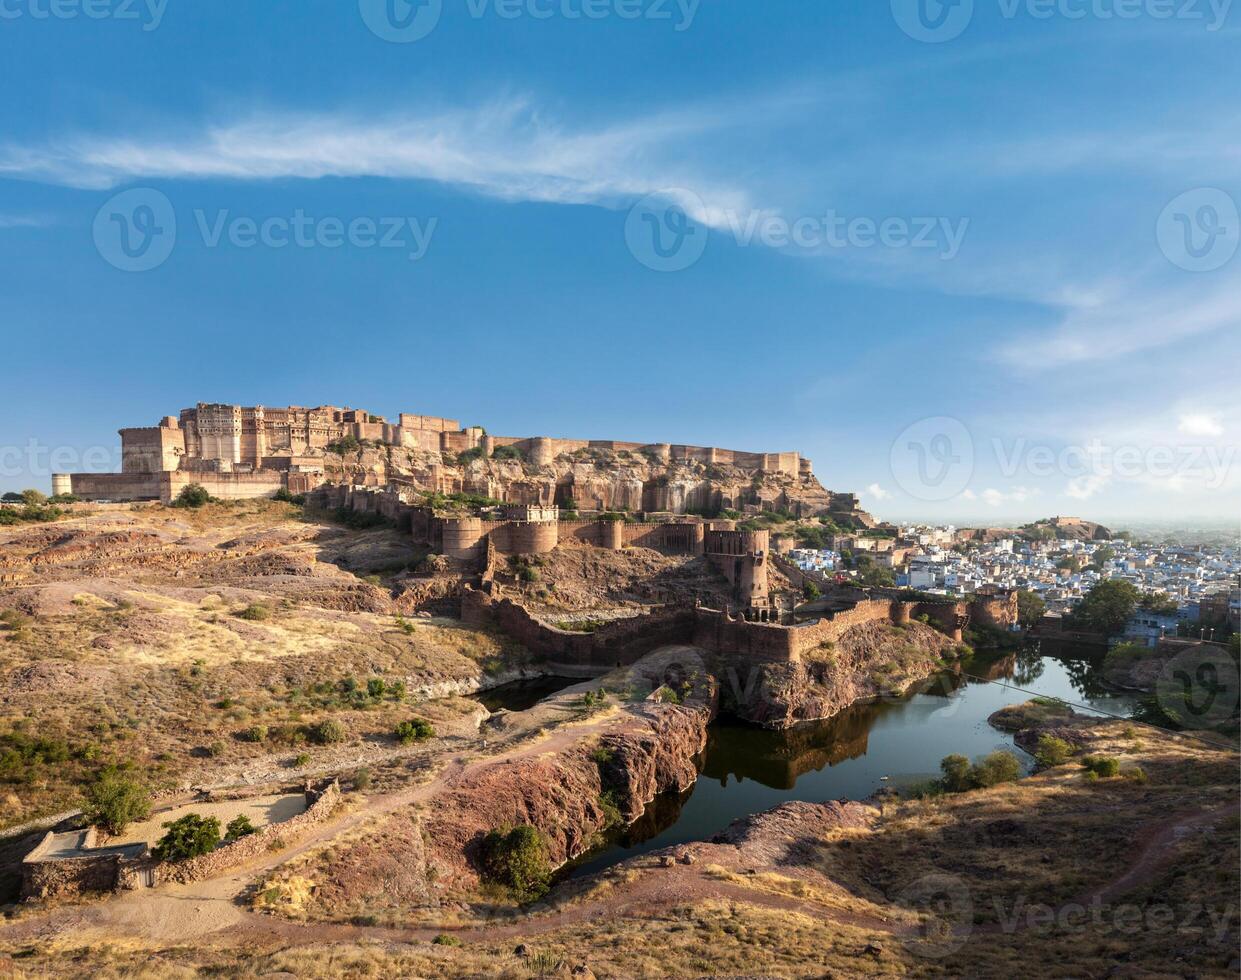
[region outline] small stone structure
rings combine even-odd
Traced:
[[[308,809],[286,821],[265,826],[255,833],[221,845],[208,854],[182,862],[158,862],[153,859],[146,843],[98,847],[96,828],[59,834],[51,832],[23,859],[21,896],[26,899],[73,897],[86,893],[128,890],[171,882],[187,882],[212,878],[263,853],[289,844],[310,827],[327,819],[341,800],[339,782],[333,780],[325,785],[304,787]]]

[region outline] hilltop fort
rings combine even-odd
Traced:
[[[667,443],[498,436],[449,418],[401,413],[395,423],[368,411],[330,406],[273,408],[201,403],[148,427],[121,429],[121,472],[60,474],[53,477],[53,490],[91,500],[173,500],[188,484],[200,484],[220,500],[271,497],[281,490],[300,495],[326,483],[371,487],[399,486],[440,494],[466,493],[511,504],[557,506],[566,511],[613,511],[679,514],[779,510],[798,516],[830,516],[844,526],[873,526],[853,494],[828,492],[815,477],[812,462],[796,452],[751,452]]]

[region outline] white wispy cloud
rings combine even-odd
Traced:
[[[551,122],[525,100],[515,99],[475,108],[369,118],[353,114],[260,114],[172,137],[139,135],[124,137],[80,135],[39,146],[0,145],[0,174],[84,188],[107,188],[133,180],[188,179],[260,180],[285,178],[366,177],[426,180],[459,187],[504,200],[616,206],[647,194],[688,187],[693,195],[671,194],[697,221],[720,228],[726,212],[750,208],[748,193],[732,183],[716,180],[679,162],[676,148],[707,132],[730,126],[732,117],[707,111],[662,114],[590,129],[574,129]]]
[[[1107,476],[1100,474],[1089,474],[1070,479],[1064,490],[1064,495],[1075,500],[1087,500],[1104,490],[1110,481]]]
[[[1124,290],[1114,281],[1099,284],[1098,289],[1067,293],[1059,297],[1060,320],[1054,327],[1026,332],[997,346],[996,357],[1008,366],[1033,371],[1100,362],[1180,343],[1202,334],[1241,326],[1241,277],[1223,271],[1208,282],[1193,281],[1173,288],[1156,288],[1133,282]]]
[[[38,215],[23,215],[0,213],[0,229],[27,228],[36,228],[47,227],[53,223],[50,217]]]
[[[1224,428],[1217,417],[1203,413],[1184,414],[1179,418],[1178,428],[1179,432],[1187,435],[1209,437],[1219,436],[1223,434]]]
[[[866,489],[866,495],[878,501],[886,500],[892,498],[892,493],[877,483],[871,483]]]

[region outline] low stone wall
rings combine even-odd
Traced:
[[[71,898],[92,892],[108,892],[116,888],[125,868],[142,864],[141,858],[116,849],[63,858],[45,858],[41,854],[57,835],[50,831],[40,844],[22,863],[21,898],[27,899]]]
[[[660,646],[689,642],[693,634],[694,610],[688,607],[672,607],[611,623],[591,633],[570,632],[546,624],[533,617],[523,606],[512,600],[495,598],[479,590],[467,588],[462,599],[462,620],[471,626],[494,626],[549,662],[549,668],[586,672],[593,675],[630,663]]]
[[[268,825],[255,833],[219,847],[210,853],[181,862],[165,862],[157,864],[154,869],[155,884],[185,883],[213,878],[264,853],[286,847],[309,828],[327,819],[339,803],[341,794],[338,782],[334,780],[322,790],[306,790],[308,809],[287,821]]]

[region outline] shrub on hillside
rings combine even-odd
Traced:
[[[1021,772],[1020,762],[1012,752],[1001,750],[988,755],[970,768],[969,779],[973,785],[980,788],[986,788],[1006,782],[1013,782],[1020,778]]]
[[[1085,757],[1081,760],[1084,768],[1099,778],[1110,778],[1118,776],[1120,772],[1120,765],[1119,758],[1091,755]]]
[[[308,733],[310,738],[320,745],[336,744],[344,741],[346,736],[345,728],[340,722],[333,719],[327,719],[312,727]]]
[[[403,744],[411,744],[435,737],[435,730],[430,723],[420,718],[413,718],[399,723],[395,729],[396,738]]]
[[[529,825],[520,825],[507,830],[494,830],[487,834],[480,847],[480,856],[485,876],[510,888],[520,901],[532,901],[542,896],[548,890],[551,870],[548,862],[546,843],[542,834],[537,828]]]
[[[1047,767],[1059,766],[1065,763],[1073,756],[1074,748],[1070,743],[1062,739],[1043,733],[1039,738],[1035,756],[1040,766]]]
[[[177,497],[172,504],[173,507],[195,509],[199,508],[212,501],[211,495],[201,484],[191,483],[182,488]]]
[[[941,784],[946,791],[955,793],[978,788],[986,788],[1003,783],[1017,780],[1021,774],[1020,762],[1012,752],[1001,750],[988,755],[978,762],[971,764],[968,758],[959,754],[952,754],[943,758],[940,765],[942,774]]]

